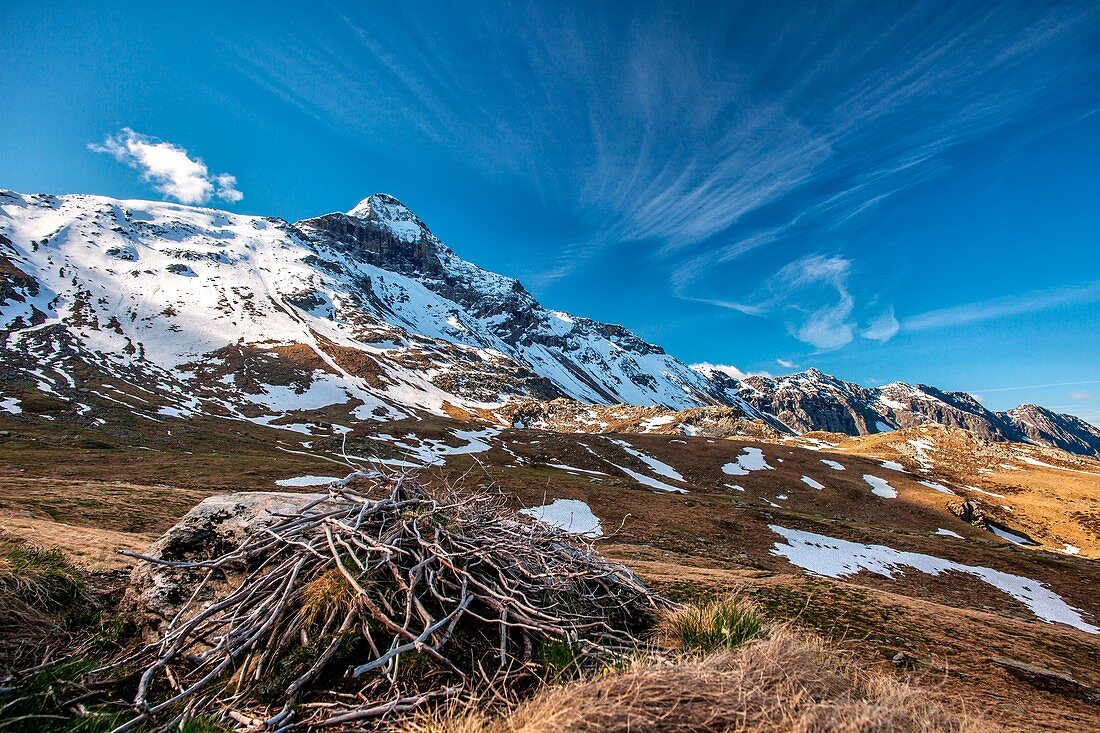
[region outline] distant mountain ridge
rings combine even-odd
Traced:
[[[1002,414],[988,411],[967,395],[896,383],[872,390],[812,370],[784,377],[736,379],[715,369],[691,368],[622,327],[543,308],[518,281],[482,269],[462,259],[435,237],[422,220],[392,196],[375,193],[346,213],[332,213],[296,222],[158,202],[117,200],[99,196],[23,194],[0,190],[0,363],[0,409],[36,414],[36,403],[94,421],[96,401],[115,399],[121,383],[148,394],[136,401],[122,398],[131,409],[174,417],[202,413],[269,424],[308,426],[429,413],[490,419],[511,400],[568,398],[583,403],[657,405],[676,410],[712,405],[732,407],[745,417],[787,432],[822,430],[860,435],[930,422],[961,427],[994,440],[1024,440],[1100,456],[1100,430],[1072,417],[1027,404]]]

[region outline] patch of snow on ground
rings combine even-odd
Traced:
[[[618,469],[632,478],[640,484],[661,490],[676,493],[687,493],[685,489],[675,487],[660,481],[654,478],[634,471],[628,468],[611,463],[611,465]]]
[[[617,445],[627,452],[647,465],[654,473],[667,478],[679,481],[684,481],[683,477],[677,470],[655,458],[635,448],[624,440],[612,440],[611,442]]]
[[[748,472],[762,470],[774,470],[774,468],[767,463],[761,449],[753,447],[745,447],[743,455],[739,456],[735,462],[725,464],[722,468],[723,472],[729,475],[748,475]]]
[[[309,475],[305,475],[286,479],[276,480],[276,485],[283,487],[304,487],[326,485],[336,481],[340,481],[341,477]]]
[[[1020,456],[1020,460],[1028,464],[1041,467],[1051,468],[1064,471],[1078,473],[1095,476],[1100,476],[1100,473],[1068,468],[1047,463],[1040,461],[1029,456]]]
[[[983,494],[991,497],[998,498],[1005,498],[1005,496],[1003,495],[988,491],[975,486],[969,485],[963,485],[963,488]]]
[[[876,421],[875,425],[876,431],[881,433],[894,432],[895,429],[884,423],[880,421]]]
[[[520,510],[521,513],[531,517],[537,521],[559,528],[571,534],[576,534],[591,538],[596,538],[603,535],[600,521],[584,501],[570,499],[557,499],[548,505]]]
[[[578,472],[593,475],[606,476],[609,474],[599,471],[585,469],[564,464],[552,463],[545,463],[547,467],[573,472]]]
[[[801,480],[812,488],[820,490],[824,489],[824,485],[810,477],[806,476],[802,476]]]
[[[882,462],[881,466],[890,470],[901,472],[907,472],[903,465],[897,462],[887,460]]]
[[[917,480],[922,485],[935,490],[941,493],[952,495],[957,495],[956,493],[946,486],[940,483],[926,480]]]
[[[847,541],[805,531],[785,528],[777,525],[769,525],[771,530],[782,537],[786,542],[776,542],[770,552],[776,556],[784,557],[793,564],[812,573],[836,578],[854,574],[864,570],[889,578],[902,573],[900,568],[907,567],[933,575],[951,571],[972,575],[1002,591],[1028,607],[1035,616],[1043,621],[1066,624],[1091,634],[1100,634],[1100,628],[1085,622],[1078,610],[1071,607],[1060,597],[1043,584],[1020,576],[984,567],[967,565],[919,553],[899,551],[882,545],[871,545]]]
[[[1035,543],[1027,537],[1016,533],[1006,528],[998,526],[992,523],[988,523],[987,527],[993,534],[1016,544],[1025,545],[1034,545]]]
[[[651,432],[658,427],[672,423],[675,419],[675,415],[662,415],[646,419],[641,425],[643,432],[647,433]]]
[[[23,411],[20,405],[20,400],[16,398],[5,398],[0,401],[0,409],[4,410],[12,414],[21,414]]]
[[[1069,555],[1078,555],[1080,552],[1080,548],[1069,544],[1065,544],[1063,549],[1059,551]]]
[[[834,470],[841,471],[845,470],[845,467],[841,464],[839,462],[827,459],[821,459],[821,462],[825,464]]]
[[[934,443],[929,440],[908,440],[909,445],[913,447],[915,452],[915,459],[924,469],[929,470],[933,467],[933,463],[927,453],[934,450]]]
[[[896,489],[889,484],[886,480],[869,474],[863,474],[863,480],[872,487],[872,493],[883,498],[896,498],[898,494]]]
[[[420,439],[414,434],[405,435],[404,442],[393,441],[395,446],[405,451],[411,457],[426,466],[438,465],[444,463],[446,456],[453,455],[477,453],[489,450],[491,446],[489,440],[499,434],[499,430],[495,428],[486,428],[478,431],[466,430],[457,430],[452,433],[458,439],[466,441],[466,445],[452,446],[447,444],[441,440],[433,439]],[[416,439],[420,444],[412,443]]]
[[[942,536],[947,536],[960,539],[965,539],[963,536],[951,530],[942,528],[938,528],[934,534]]]

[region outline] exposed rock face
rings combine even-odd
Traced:
[[[656,406],[643,406],[623,404],[609,405],[594,405],[560,398],[551,401],[517,400],[508,403],[498,412],[515,427],[542,429],[560,432],[595,433],[638,433],[679,434],[710,437],[725,437],[733,435],[754,435],[775,439],[785,433],[777,430],[762,419],[753,419],[738,407],[724,406],[699,407],[676,411]]]
[[[948,502],[947,509],[957,516],[962,520],[976,527],[984,529],[988,528],[987,520],[982,504],[974,499],[967,499],[963,500]]]
[[[800,373],[776,378],[752,376],[739,380],[718,374],[709,375],[727,397],[737,397],[762,412],[774,416],[790,429],[801,433],[818,430],[853,435],[884,432],[896,429],[931,424],[963,429],[978,437],[993,441],[1033,442],[1084,455],[1100,455],[1100,429],[1070,415],[1059,414],[1035,405],[1024,405],[1006,412],[995,412],[987,409],[967,393],[942,391],[928,385],[897,382],[871,389],[810,369]]]
[[[327,500],[327,494],[299,494],[284,492],[242,492],[209,497],[193,508],[148,549],[148,556],[171,562],[197,562],[217,557],[237,547],[251,534],[282,521],[278,515],[297,511],[311,502]],[[149,634],[155,634],[176,616],[207,575],[209,569],[184,569],[144,562],[134,568],[127,597]],[[247,569],[243,563],[238,566],[223,566],[202,586],[198,599],[202,601],[218,597],[243,579]]]
[[[1025,404],[1001,414],[1011,420],[1023,438],[1032,442],[1053,446],[1069,452],[1100,457],[1100,429],[1072,415],[1060,414],[1032,404]]]
[[[773,378],[753,376],[742,380],[736,388],[738,396],[758,409],[775,416],[788,428],[800,433],[817,430],[853,435],[877,432],[874,421],[880,417],[869,408],[874,399],[873,392],[855,384],[843,381],[814,369],[785,377]]]

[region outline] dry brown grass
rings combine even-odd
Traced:
[[[723,650],[709,656],[673,659],[657,656],[644,659],[621,672],[545,690],[504,717],[493,719],[475,710],[466,709],[439,716],[421,718],[400,729],[406,733],[726,733],[743,730],[755,733],[930,733],[934,732],[975,733],[988,729],[979,721],[950,708],[936,693],[856,668],[816,641],[781,628],[773,630],[767,639],[752,641],[735,650]]]

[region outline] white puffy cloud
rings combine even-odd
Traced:
[[[231,204],[243,200],[243,195],[236,187],[237,182],[235,176],[225,173],[212,174],[203,161],[190,155],[186,149],[172,143],[143,135],[129,128],[124,128],[116,134],[107,136],[101,144],[89,144],[89,149],[95,152],[110,154],[117,160],[140,172],[143,180],[151,184],[154,189],[165,196],[186,204],[205,204],[215,197]]]

